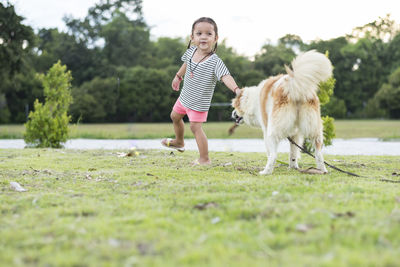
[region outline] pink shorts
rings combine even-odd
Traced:
[[[186,114],[188,117],[190,122],[205,122],[207,121],[208,111],[202,112],[197,111],[184,107],[178,99],[175,104],[172,110],[180,114]]]

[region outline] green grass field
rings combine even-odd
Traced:
[[[149,139],[167,137],[173,137],[174,133],[171,123],[134,123],[130,124],[82,124],[70,126],[70,138],[117,139]],[[341,138],[348,139],[353,138],[374,137],[384,139],[400,139],[400,120],[335,120],[336,134],[336,138]],[[253,128],[243,125],[237,128],[234,135],[228,136],[228,130],[233,124],[233,122],[210,122],[203,125],[208,138],[262,138],[262,133],[260,129]],[[24,129],[23,125],[0,125],[0,139],[23,138]],[[187,123],[186,122],[185,135],[186,138],[194,138]]]
[[[196,152],[174,153],[153,150],[141,151],[135,157],[118,157],[118,153],[127,151],[40,149],[4,150],[0,151],[0,266],[336,266],[400,266],[400,184],[381,182],[382,178],[400,180],[399,157],[347,156],[326,156],[326,160],[344,169],[370,177],[366,178],[351,177],[332,170],[326,175],[303,174],[278,164],[273,175],[267,176],[257,175],[266,162],[264,153],[239,153],[211,152],[212,166],[191,167],[190,162],[198,156]],[[20,183],[28,192],[16,192],[9,187],[12,180]],[[300,162],[303,167],[313,166],[313,159],[304,156]],[[279,160],[287,162],[287,154],[279,154]]]
[[[265,153],[211,152],[212,165],[191,167],[191,163],[199,154],[193,150],[180,153],[163,150],[142,150],[130,157],[120,157],[120,153],[129,151],[45,149],[0,149],[0,266],[262,266],[400,266],[400,183],[389,183],[381,180],[400,181],[399,156],[339,156],[325,155],[326,160],[340,168],[368,177],[364,178],[351,177],[331,169],[327,175],[310,175],[287,169],[286,164],[278,164],[272,176],[257,175],[266,162]],[[71,126],[71,138],[159,138],[173,135],[172,124],[94,124]],[[400,138],[400,121],[336,121],[337,138],[378,137],[383,139]],[[232,123],[207,123],[204,128],[210,138],[228,138],[227,131]],[[23,126],[0,125],[1,138],[22,138]],[[240,126],[232,138],[261,138],[261,130]],[[303,169],[314,165],[314,161],[304,154],[299,164]],[[11,188],[10,182],[17,182],[29,191],[19,193]],[[287,154],[281,153],[277,159],[281,162],[287,162]],[[186,137],[192,137],[188,128]]]

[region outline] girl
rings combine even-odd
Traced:
[[[221,59],[215,53],[217,48],[218,32],[217,26],[212,18],[202,17],[195,21],[192,26],[191,39],[188,45],[188,49],[182,57],[182,61],[184,62],[172,81],[172,89],[179,92],[180,82],[184,79],[183,87],[179,97],[176,102],[170,115],[173,122],[176,139],[165,138],[161,142],[164,146],[175,149],[181,152],[185,151],[184,144],[184,126],[183,117],[187,115],[190,122],[190,128],[194,135],[200,154],[199,159],[193,162],[194,165],[211,163],[208,153],[208,143],[207,138],[202,128],[203,122],[206,122],[209,108],[217,80],[222,80],[225,85],[236,94],[240,94],[240,90],[236,83]],[[195,46],[190,46],[192,42]]]

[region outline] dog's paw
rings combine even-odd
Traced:
[[[270,170],[264,169],[264,170],[259,172],[260,175],[267,175],[272,174],[272,170]]]
[[[325,166],[325,165],[320,166],[322,167],[318,167],[319,171],[320,169],[322,173],[323,172],[325,174],[329,173],[328,172],[328,171]]]
[[[299,168],[298,164],[290,164],[289,167],[289,169],[297,169],[295,170],[299,169]]]

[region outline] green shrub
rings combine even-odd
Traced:
[[[400,67],[390,74],[388,83],[383,84],[379,91],[375,94],[375,98],[379,105],[379,107],[387,112],[390,118],[395,119],[400,119]]]
[[[345,118],[347,113],[347,109],[346,106],[345,101],[334,96],[332,96],[331,98],[330,96],[330,101],[321,107],[321,112],[322,116],[331,116],[335,118]]]
[[[68,127],[71,117],[67,114],[69,106],[72,102],[71,89],[71,83],[72,77],[70,71],[66,71],[66,66],[61,65],[60,60],[57,63],[53,65],[46,75],[40,74],[39,78],[43,85],[44,89],[45,103],[43,104],[36,99],[34,106],[34,111],[29,113],[29,120],[25,125],[26,131],[24,134],[24,139],[28,146],[33,147],[47,147],[58,148],[62,147],[61,143],[67,142],[68,132]]]

